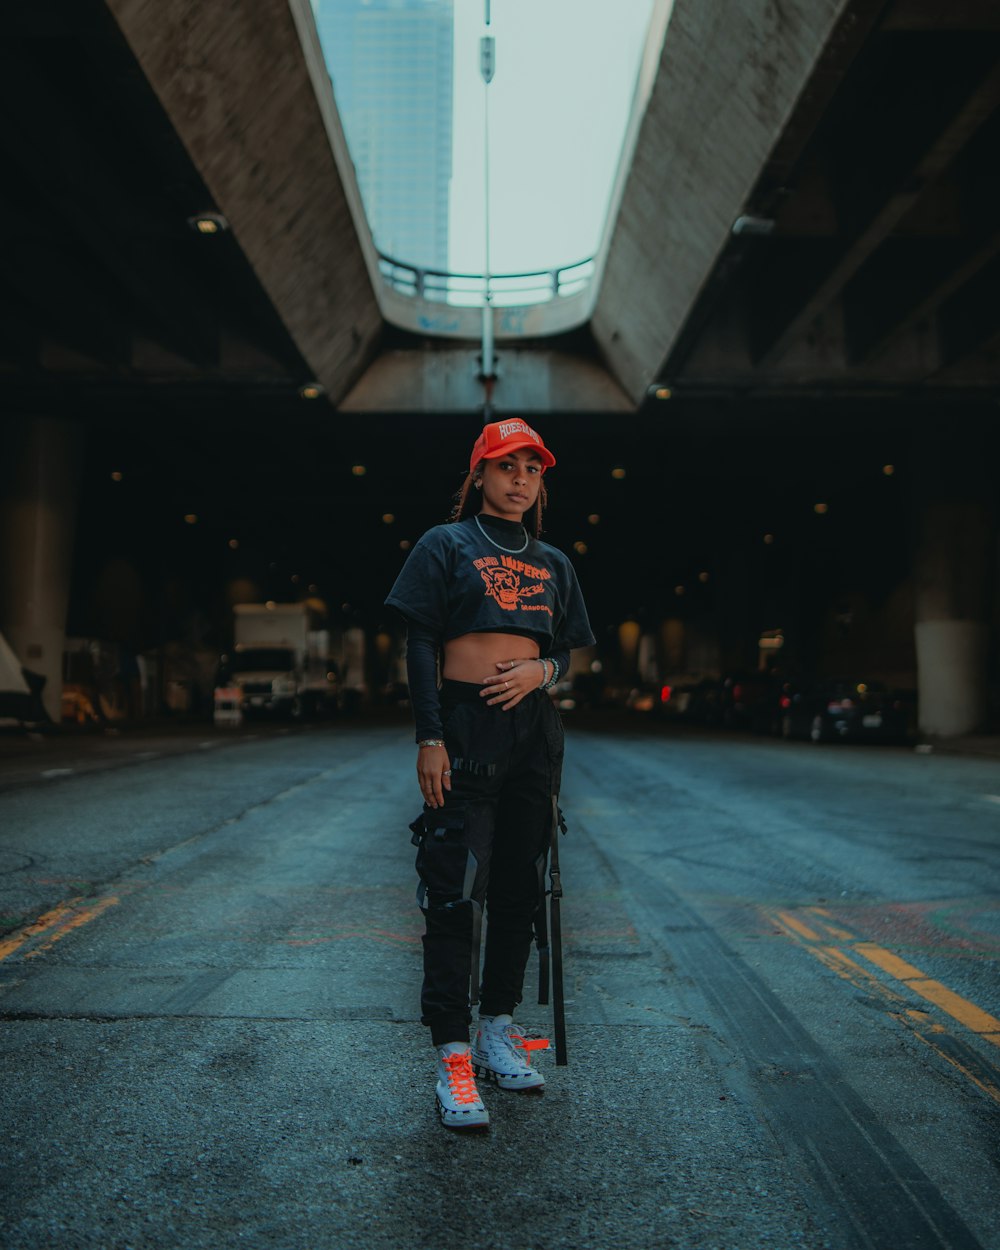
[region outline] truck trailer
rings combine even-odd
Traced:
[[[283,604],[271,602],[234,605],[234,649],[221,663],[223,683],[230,690],[238,688],[241,711],[244,715],[256,713],[288,716],[297,719],[332,711],[337,706],[337,676],[329,657],[329,632],[311,627],[317,618],[314,610],[306,603]]]

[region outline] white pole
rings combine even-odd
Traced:
[[[491,36],[482,36],[480,66],[484,84],[484,216],[485,228],[484,251],[484,291],[482,315],[482,375],[485,380],[495,377],[494,347],[490,281],[490,172],[489,149],[489,87],[495,72],[495,39]],[[485,0],[485,22],[488,27],[491,21],[490,0]]]
[[[492,377],[494,373],[493,324],[490,283],[490,204],[488,103],[489,93],[487,84],[484,108],[485,123],[484,158],[485,206],[484,291],[482,349],[483,357],[483,377]]]

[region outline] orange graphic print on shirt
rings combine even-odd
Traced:
[[[545,593],[545,582],[552,576],[548,569],[525,564],[521,561],[503,557],[499,561],[494,557],[484,557],[474,562],[486,586],[486,595],[493,598],[500,607],[507,611],[527,610],[547,612],[551,617],[552,609],[547,603],[529,604],[523,601]],[[522,578],[530,579],[526,585]]]

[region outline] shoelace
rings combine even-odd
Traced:
[[[442,1057],[448,1073],[447,1078],[450,1089],[457,1103],[473,1103],[478,1101],[478,1095],[471,1066],[471,1055],[467,1052],[460,1052]]]
[[[549,1048],[550,1042],[548,1038],[529,1038],[516,1032],[511,1029],[508,1034],[509,1037],[516,1047],[526,1052],[534,1050],[545,1050]]]

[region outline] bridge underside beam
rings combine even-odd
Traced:
[[[330,128],[337,125],[328,81],[318,73],[319,49],[304,41],[287,0],[236,0],[211,6],[196,0],[107,0],[109,8],[211,194],[299,351],[334,402],[353,384],[376,349],[382,323],[345,186],[332,152]]]
[[[675,0],[666,34],[661,61],[626,184],[592,325],[594,334],[612,370],[636,403],[640,401],[673,347],[768,158],[777,143],[846,5],[843,0]]]
[[[999,186],[995,156],[1000,138],[1000,35],[994,13],[974,0],[947,9],[912,0],[874,6],[869,0],[850,0],[742,210],[756,229],[732,230],[659,374],[674,393],[767,394],[811,391],[879,395],[909,403],[918,389],[938,388],[973,404],[995,389],[999,371],[990,344],[1000,325],[995,291],[1000,272]]]

